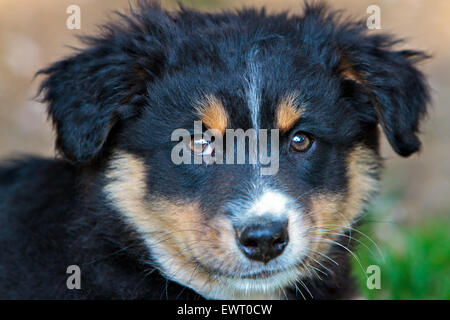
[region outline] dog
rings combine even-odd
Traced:
[[[321,3],[305,3],[302,15],[270,14],[263,9],[245,9],[231,12],[205,13],[182,7],[170,13],[151,1],[140,1],[126,14],[122,13],[98,35],[83,37],[86,47],[38,72],[44,77],[38,96],[46,105],[56,133],[57,156],[53,159],[29,157],[4,162],[0,169],[0,299],[350,299],[356,294],[351,275],[352,230],[358,225],[367,204],[376,193],[382,161],[379,152],[380,132],[384,134],[395,152],[404,158],[420,150],[419,127],[430,100],[428,84],[416,64],[429,57],[422,51],[394,49],[399,40],[389,35],[368,30],[364,23],[348,20]],[[244,145],[244,163],[188,162],[175,163],[174,154],[195,158],[236,155],[238,148],[211,147],[214,141],[230,141],[229,130],[242,130],[245,142],[254,136],[244,133],[254,130],[260,146],[270,146],[277,165],[273,173],[262,173],[268,163],[249,161],[250,146]],[[201,135],[208,130],[214,130],[214,140]],[[200,132],[193,132],[195,121],[200,122]],[[180,128],[186,134],[173,137],[173,133]]]

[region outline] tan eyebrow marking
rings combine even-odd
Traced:
[[[296,104],[295,99],[296,101],[296,94],[289,94],[281,100],[277,107],[275,116],[276,122],[276,126],[281,132],[285,132],[291,129],[296,122],[301,118],[302,111]]]
[[[228,124],[228,115],[221,101],[216,97],[212,95],[206,95],[201,102],[197,104],[196,109],[198,113],[203,124],[210,129],[214,129],[219,130],[223,134],[224,134]]]

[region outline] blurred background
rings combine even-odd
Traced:
[[[450,299],[450,109],[447,104],[450,99],[450,0],[371,0],[339,0],[330,2],[333,8],[346,10],[349,15],[358,18],[368,18],[367,7],[374,4],[381,8],[381,30],[374,30],[370,32],[390,32],[407,39],[407,47],[424,50],[433,55],[433,59],[423,64],[422,69],[428,77],[433,97],[433,105],[428,119],[422,128],[423,148],[422,152],[407,159],[402,159],[395,155],[384,140],[382,154],[386,160],[381,193],[365,219],[359,239],[362,244],[357,248],[354,272],[364,297],[372,299]],[[45,106],[33,101],[40,79],[33,80],[34,73],[41,68],[71,53],[70,46],[79,46],[76,35],[96,33],[97,27],[109,19],[113,10],[128,10],[129,0],[0,0],[0,159],[25,153],[52,157],[54,137],[45,113]],[[184,5],[210,11],[255,6],[265,6],[271,11],[301,12],[301,0],[183,0]],[[371,264],[379,265],[381,270],[381,289],[369,290],[366,285],[366,268]],[[81,30],[70,30],[65,26],[68,15],[65,9],[74,4],[81,8]],[[177,1],[162,0],[162,6],[176,10]]]

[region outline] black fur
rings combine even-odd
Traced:
[[[195,118],[190,107],[203,93],[213,92],[225,102],[232,115],[232,127],[249,128],[250,121],[243,107],[240,72],[245,66],[243,55],[252,53],[252,46],[259,46],[258,54],[264,70],[263,125],[272,128],[274,103],[287,91],[302,88],[302,97],[315,111],[302,117],[301,130],[313,133],[321,143],[315,159],[305,158],[293,174],[288,167],[293,158],[280,159],[280,175],[287,190],[304,190],[310,188],[335,192],[347,188],[346,169],[342,159],[355,143],[363,143],[375,150],[379,149],[377,125],[381,125],[391,145],[398,154],[406,156],[419,150],[418,127],[429,99],[427,85],[414,64],[427,56],[421,52],[393,49],[396,40],[386,35],[371,35],[363,23],[348,22],[320,5],[306,5],[304,16],[270,15],[263,10],[247,10],[209,14],[182,8],[179,12],[169,13],[147,1],[142,1],[130,15],[120,15],[119,22],[107,25],[101,36],[83,38],[88,47],[42,71],[46,77],[40,89],[57,133],[56,146],[63,158],[47,160],[32,158],[10,162],[0,168],[0,298],[117,299],[186,299],[201,298],[194,291],[167,280],[152,266],[152,258],[139,234],[105,198],[101,191],[105,181],[102,175],[113,150],[120,149],[144,157],[153,169],[148,185],[150,191],[170,197],[190,198],[201,192],[205,212],[213,216],[218,204],[228,200],[230,192],[226,185],[237,185],[249,171],[237,169],[231,173],[224,168],[215,169],[215,180],[228,183],[208,184],[210,171],[174,166],[168,158],[166,142],[174,128],[190,128]],[[353,292],[348,254],[336,245],[329,254],[341,264],[323,263],[334,272],[324,281],[312,280],[307,284],[316,299],[349,298]],[[68,290],[66,268],[74,263],[82,269],[82,290]],[[341,63],[344,58],[350,62],[350,67],[363,78],[357,82],[342,77]],[[288,289],[289,298],[300,298],[294,289]]]

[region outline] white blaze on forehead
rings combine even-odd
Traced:
[[[247,102],[250,112],[253,125],[255,129],[259,129],[259,118],[261,98],[261,78],[260,67],[257,61],[258,50],[254,47],[248,54],[247,59],[246,82],[246,90]]]
[[[283,214],[287,209],[288,202],[288,198],[284,195],[278,192],[274,191],[266,191],[257,200],[251,208],[250,211],[251,214],[255,214],[259,216],[265,214],[273,214],[278,216]]]

